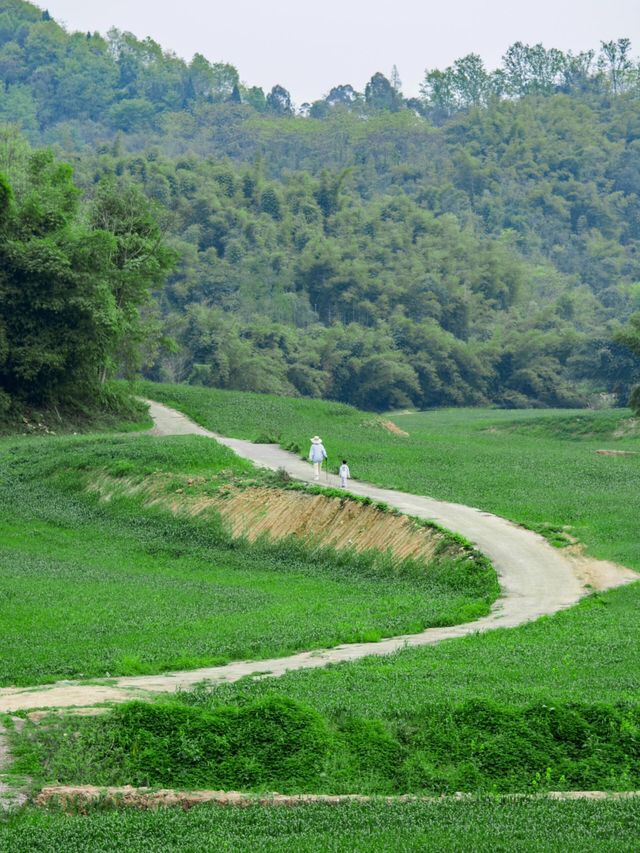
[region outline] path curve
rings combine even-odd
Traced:
[[[348,491],[392,506],[404,513],[433,521],[466,537],[491,559],[499,577],[502,593],[487,616],[461,625],[428,629],[418,634],[397,636],[373,643],[355,643],[268,660],[234,662],[226,665],[152,676],[119,677],[108,684],[93,685],[76,682],[61,682],[42,688],[0,688],[0,713],[32,708],[84,706],[148,697],[157,692],[184,689],[204,680],[216,683],[231,682],[256,673],[278,676],[290,670],[322,667],[328,664],[355,660],[370,655],[386,655],[403,648],[434,644],[443,640],[498,628],[517,626],[543,615],[551,614],[575,604],[587,591],[576,573],[575,562],[553,547],[542,537],[499,517],[475,508],[377,487],[351,479]],[[311,466],[277,445],[252,443],[245,440],[223,437],[203,428],[180,413],[154,401],[147,401],[155,424],[151,434],[162,436],[195,434],[212,438],[259,466],[276,470],[283,467],[294,479],[313,482]],[[638,577],[634,572],[622,569],[612,586],[630,582]],[[339,478],[329,474],[327,485],[339,487]]]

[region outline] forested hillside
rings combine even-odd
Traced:
[[[16,127],[34,146],[52,146],[58,156],[73,163],[76,179],[90,206],[108,181],[146,194],[178,259],[145,323],[170,342],[147,349],[145,370],[150,377],[231,388],[330,397],[371,409],[493,402],[504,406],[581,405],[611,393],[623,405],[639,372],[635,356],[617,335],[640,305],[640,72],[625,38],[577,55],[518,43],[507,50],[501,69],[487,71],[477,55],[466,56],[447,69],[426,71],[420,98],[404,98],[398,76],[374,73],[363,94],[328,79],[326,98],[296,109],[282,84],[267,92],[243,83],[236,68],[197,56],[187,63],[151,41],[122,32],[68,34],[47,12],[21,0],[0,0],[0,121]],[[0,169],[6,171],[18,143],[13,127],[2,131]]]

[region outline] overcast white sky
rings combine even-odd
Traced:
[[[575,51],[599,47],[599,41],[627,37],[632,39],[634,56],[640,53],[640,0],[431,0],[319,0],[315,3],[299,0],[121,0],[35,0],[57,20],[73,30],[106,32],[111,26],[130,31],[140,38],[149,36],[187,60],[197,51],[212,61],[225,61],[236,65],[244,82],[270,89],[276,82],[288,88],[297,104],[323,96],[334,84],[349,83],[361,91],[376,70],[388,75],[394,62],[398,67],[405,95],[416,95],[426,68],[443,68],[468,52],[480,53],[489,68],[496,68],[507,46],[518,40],[528,43],[544,42],[545,46]]]

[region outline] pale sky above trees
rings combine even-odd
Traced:
[[[231,3],[212,0],[109,0],[38,0],[55,19],[72,29],[106,32],[111,26],[130,31],[140,38],[149,36],[188,61],[198,51],[212,61],[227,61],[237,67],[244,82],[270,89],[276,82],[289,89],[296,104],[322,97],[334,85],[350,83],[361,92],[376,70],[389,76],[394,63],[398,67],[405,95],[417,95],[426,68],[444,68],[458,58],[472,52],[479,53],[490,69],[497,67],[506,48],[516,41],[576,51],[599,47],[599,41],[630,37],[634,55],[640,53],[640,16],[638,0],[538,0],[522,4],[511,0],[457,0],[450,2],[420,0],[328,0],[313,3],[300,0],[235,0]]]

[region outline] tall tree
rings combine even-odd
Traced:
[[[615,41],[601,42],[601,52],[598,61],[599,66],[607,75],[614,95],[623,89],[632,66],[630,53],[631,43],[628,38],[621,38]]]
[[[293,114],[293,110],[290,93],[283,87],[279,85],[274,85],[266,98],[266,105],[268,110],[272,113],[278,116],[289,116]]]
[[[398,95],[402,95],[402,82],[397,66],[393,64],[389,80],[391,85],[391,86]]]
[[[148,202],[139,194],[99,187],[89,226],[81,208],[80,192],[73,183],[71,167],[55,160],[50,152],[42,151],[3,164],[10,168],[17,190],[15,196],[7,179],[0,178],[0,388],[7,394],[38,402],[54,401],[72,396],[76,399],[88,396],[108,371],[117,368],[119,355],[124,354],[130,363],[135,343],[140,343],[142,323],[139,311],[153,285],[161,282],[172,261],[149,211]]]
[[[368,108],[377,111],[389,111],[394,112],[399,110],[402,105],[402,98],[398,91],[394,89],[389,80],[381,73],[377,71],[366,85],[365,92],[365,100]]]
[[[90,223],[95,230],[109,235],[110,241],[108,280],[114,303],[114,323],[108,356],[103,365],[100,376],[104,377],[121,366],[130,374],[139,368],[140,349],[145,337],[145,328],[141,321],[140,308],[150,301],[152,290],[162,284],[167,273],[176,261],[175,252],[166,246],[159,224],[146,197],[135,184],[106,178],[98,186],[89,209]]]
[[[640,358],[640,312],[631,317],[630,321],[627,327],[619,332],[616,336],[616,341],[626,346],[633,353]],[[629,403],[636,413],[640,415],[640,385],[637,385],[632,391]]]

